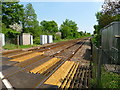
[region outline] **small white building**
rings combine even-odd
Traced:
[[[20,36],[20,45],[33,45],[33,37],[34,36],[30,35],[30,33],[22,33]]]
[[[53,43],[53,36],[52,35],[48,35],[47,38],[47,43]]]
[[[0,33],[0,45],[3,46],[5,45],[5,35],[2,33]]]
[[[40,35],[40,44],[45,44],[44,41],[44,35]]]

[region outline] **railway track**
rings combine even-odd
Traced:
[[[66,41],[65,43],[65,41],[54,44],[46,46],[41,47],[37,47],[30,49],[17,50],[13,50],[2,52],[3,57],[14,58],[20,57],[26,55],[27,55],[31,53],[38,52],[42,52],[50,50],[61,47],[65,45],[68,45],[74,42],[78,41],[78,39],[74,40]]]
[[[28,60],[27,59],[22,60],[23,61],[24,61],[23,63],[20,63],[22,65],[24,63],[25,66],[24,66],[24,68],[21,69],[20,71],[23,71],[23,70],[29,72],[30,70],[42,64],[42,61],[44,63],[46,61],[50,60],[51,58],[59,54],[60,52],[63,52],[65,49],[60,51],[59,51],[59,53],[57,52],[54,54],[50,56],[47,56],[45,58],[43,58],[41,60],[39,58],[41,58],[41,55],[39,55],[39,58],[37,59],[38,61],[37,62],[34,62],[35,63],[31,62],[31,63],[29,63],[29,65],[28,65],[28,62],[30,62],[30,61],[34,61],[35,59],[30,57],[30,56],[29,57],[25,56],[26,58],[29,58]],[[73,44],[65,48],[68,49],[74,46],[74,45],[77,45],[74,43]],[[17,60],[16,59],[14,59],[15,60],[17,61],[17,60],[20,60],[21,61],[21,59],[17,58]],[[19,72],[19,71],[15,71],[13,74],[10,75],[10,76],[17,72]],[[13,59],[11,59],[11,62]],[[20,58],[22,58],[21,56]],[[18,65],[19,63],[17,63]],[[25,64],[27,64],[26,66]],[[7,76],[9,76],[8,74]],[[44,56],[43,56],[44,57]],[[24,62],[25,62],[25,63]],[[16,63],[15,63],[16,64]]]
[[[9,69],[7,69],[4,73],[5,77],[3,77],[8,79],[16,75],[19,75],[22,71],[22,73],[25,72],[30,73],[36,75],[41,75],[45,77],[40,80],[41,81],[36,82],[36,83],[33,88],[39,88],[43,87],[43,88],[47,87],[46,84],[52,84],[57,86],[57,88],[76,88],[74,87],[81,88],[88,88],[89,84],[90,74],[90,70],[88,66],[82,66],[79,62],[77,63],[73,61],[71,61],[71,57],[72,59],[78,51],[79,50],[80,50],[86,41],[86,39],[81,39],[83,40],[76,39],[78,40],[73,40],[65,42],[62,42],[57,44],[51,45],[44,47],[31,49],[23,52],[24,51],[19,51],[23,53],[22,54],[17,54],[19,55],[7,53],[6,55],[5,53],[3,54],[12,58],[14,58],[9,61],[13,61],[18,63],[12,64],[13,68],[13,70],[11,67],[12,72],[13,71],[15,71],[8,74],[7,71],[8,70],[9,72]],[[43,54],[49,51],[55,51],[55,53],[49,55]],[[18,69],[14,69],[15,67],[21,67]],[[75,81],[79,79],[81,81],[77,82]],[[64,73],[64,75],[60,75],[62,74],[63,71]],[[55,78],[56,76],[58,76],[58,78]],[[52,80],[54,81],[50,81]]]
[[[47,78],[43,80],[36,88],[40,88],[41,87],[45,88],[47,83],[48,84],[56,85],[61,88],[65,88],[63,87],[68,88],[69,88],[70,85],[72,80],[71,79],[73,78],[79,64],[78,62],[76,65],[76,63],[72,65],[73,66],[70,66],[74,68],[70,68],[72,69],[67,71],[68,75],[66,74],[68,79],[70,80],[68,81],[63,82],[63,79],[62,81],[63,78],[61,78],[66,75],[62,75],[61,74],[62,73],[63,74],[64,72],[65,71],[61,69],[61,70],[60,72],[60,69],[57,70],[56,69],[57,68],[62,68],[62,65],[60,66],[59,64],[58,67],[57,67],[56,66],[55,70],[54,70],[51,70],[51,68],[48,72],[49,74],[51,71],[51,74],[46,77]],[[72,52],[72,53],[64,62],[63,60],[64,63],[72,58],[82,46],[84,43],[82,43],[78,48],[77,46],[77,50],[76,48],[74,52]],[[68,65],[65,66],[69,66],[70,67],[69,63]],[[54,80],[55,77],[57,77],[56,79]],[[64,83],[62,85],[61,81],[62,82]],[[56,76],[62,76],[60,77],[58,77]],[[47,72],[44,73],[45,75]],[[54,68],[55,67],[51,67],[53,68],[54,69]],[[83,74],[85,73],[83,72],[82,72]],[[83,76],[82,80],[84,78]],[[65,80],[67,80],[66,77]],[[65,84],[66,82],[67,84],[68,85]],[[67,68],[69,67],[65,67]],[[59,74],[57,73],[61,73]],[[71,74],[72,72],[72,76]],[[61,82],[59,82],[60,80]],[[69,71],[71,72],[68,72]]]

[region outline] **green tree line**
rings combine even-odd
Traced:
[[[102,10],[101,11],[96,13],[96,17],[98,24],[99,25],[94,25],[94,30],[95,28],[93,41],[97,47],[99,47],[101,44],[101,38],[100,31],[101,29],[109,24],[114,21],[120,21],[120,1],[119,0],[116,2],[112,1],[106,2],[102,5]]]
[[[53,20],[49,21],[46,21],[44,20],[40,22],[37,20],[37,16],[33,7],[32,4],[28,3],[25,7],[22,5],[18,3],[20,2],[2,2],[2,33],[4,33],[6,37],[7,38],[13,40],[18,36],[16,35],[20,35],[22,33],[28,33],[32,34],[34,38],[34,42],[37,43],[39,43],[40,39],[39,41],[39,35],[45,34],[49,35],[53,35],[54,37],[54,39],[60,39],[60,38],[65,39],[80,38],[78,37],[83,36],[87,35],[83,32],[78,32],[78,28],[76,23],[74,21],[67,19],[60,25],[60,28],[58,28],[58,24]],[[58,37],[56,33],[58,32],[61,32],[61,36]],[[12,43],[11,40],[10,43]]]

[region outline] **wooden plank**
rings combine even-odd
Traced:
[[[14,58],[27,54],[31,53],[33,51],[26,51],[28,52],[23,52],[15,55],[7,56],[10,58]]]
[[[56,72],[51,75],[52,76],[48,78],[44,84],[57,85],[59,88],[62,82],[63,79],[64,81],[64,79],[73,65],[74,65],[74,62],[72,61],[66,61]]]
[[[43,73],[45,71],[57,62],[60,61],[60,58],[53,58],[43,64],[35,68],[30,71],[32,73]]]
[[[44,53],[42,52],[36,52],[34,53],[20,57],[13,59],[9,60],[11,61],[22,62],[28,59],[32,58],[36,56],[41,55]]]

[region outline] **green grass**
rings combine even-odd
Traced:
[[[52,42],[57,43],[58,42],[71,40],[77,39],[77,38],[73,38],[71,39],[63,39],[55,40]],[[80,36],[79,38],[90,37],[91,37],[91,35],[88,35],[84,36]]]
[[[90,84],[91,88],[120,88],[120,75],[115,73],[106,71],[103,66],[101,69],[102,73],[101,71],[101,81],[99,85],[97,85],[97,81],[95,77],[94,77],[90,80]],[[93,69],[93,75],[95,73],[95,69]]]
[[[104,71],[106,70],[102,67],[101,81],[102,88],[120,88],[120,75],[112,72],[110,72]]]
[[[55,40],[52,42],[56,43],[64,41],[73,40],[71,39],[58,39],[60,40]]]
[[[3,49],[10,50],[17,49],[30,48],[36,46],[42,46],[40,45],[35,45],[37,44],[33,45],[18,45],[20,46],[13,44],[5,44],[7,45],[3,46]]]
[[[13,44],[5,44],[7,45],[3,46],[3,49],[10,50],[17,49],[30,48],[36,46],[42,46],[37,44],[31,45],[18,45],[20,46]],[[72,39],[60,39],[58,40],[54,40],[53,43],[57,43],[63,41],[74,40]],[[81,36],[79,38],[89,37],[91,36]],[[74,39],[75,39],[75,38],[74,37]]]

